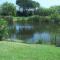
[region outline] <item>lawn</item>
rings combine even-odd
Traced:
[[[15,42],[13,42],[1,41],[0,44],[0,60],[60,60],[60,48],[58,47],[57,47],[50,45],[42,45],[36,44],[38,45],[34,44],[27,44]]]

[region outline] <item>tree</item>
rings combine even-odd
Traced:
[[[36,12],[35,14],[42,16],[48,16],[54,13],[54,11],[52,12],[53,11],[49,8],[44,8],[40,7]]]
[[[15,16],[16,14],[16,6],[15,8],[14,4],[6,2],[1,5],[1,11],[2,9],[1,14],[2,15],[6,15],[6,16],[10,15]]]
[[[5,19],[0,19],[0,42],[3,38],[4,37],[7,35],[7,21],[3,20]]]
[[[30,0],[16,0],[16,4],[24,9],[35,8],[40,6],[41,5],[37,2]]]
[[[40,4],[38,2],[30,0],[16,0],[16,3],[19,7],[19,11],[21,7],[22,9],[23,7],[23,12],[25,12],[31,9],[34,9],[40,7]]]
[[[52,14],[58,14],[56,13],[60,14],[60,6],[52,6],[54,7],[50,7],[49,10],[51,10]]]
[[[1,14],[1,5],[0,7],[0,16]]]

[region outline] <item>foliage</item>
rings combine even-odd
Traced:
[[[36,25],[37,24],[39,24],[40,18],[40,16],[36,15],[37,16],[33,16],[28,19],[30,22],[30,19],[32,23]]]
[[[51,14],[51,21],[52,19],[54,23],[59,23],[60,21],[60,15],[57,13],[53,14]]]
[[[59,14],[57,13],[53,14],[51,14],[51,19],[57,20],[59,16]]]
[[[16,6],[15,8],[14,4],[6,2],[1,5],[1,11],[2,9],[1,14],[1,15],[8,16],[10,15],[15,16],[16,14]]]
[[[6,38],[7,32],[7,23],[4,19],[0,19],[0,42],[5,36]]]
[[[22,14],[24,16],[25,15],[26,16],[34,14],[34,11],[35,9],[40,7],[40,4],[38,2],[30,0],[16,0],[16,3],[19,7],[19,11],[17,11],[17,15],[19,15],[19,12],[21,16]],[[20,12],[20,7],[21,8],[23,8],[23,12]]]
[[[38,10],[38,12],[37,10],[35,14],[42,16],[49,16],[53,14],[60,14],[60,6],[52,6],[54,7],[46,8],[40,7]]]
[[[41,16],[48,16],[55,13],[55,11],[54,10],[50,8],[45,8],[41,7],[34,13]]]
[[[43,43],[42,40],[39,40],[35,43],[38,44],[42,44]]]
[[[52,12],[60,14],[60,6],[53,6],[49,8],[53,11]]]
[[[39,7],[39,3],[31,0],[16,0],[16,4],[20,6],[21,7],[26,9]]]
[[[1,9],[1,5],[0,7],[0,16],[2,11]]]

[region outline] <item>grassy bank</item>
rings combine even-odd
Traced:
[[[48,20],[52,17],[48,16],[44,16],[34,15],[35,16],[23,17],[13,17],[13,21],[17,21],[26,20],[24,21],[28,20],[26,21],[33,20],[39,20],[48,19]]]
[[[24,23],[28,24],[26,23],[35,24],[60,24],[60,15],[56,16],[55,15],[49,16],[45,16],[33,15],[35,16],[22,17],[18,17],[8,16],[4,16],[0,17],[1,18],[3,18],[9,22],[14,22],[15,23],[16,22],[26,24]]]
[[[26,44],[13,42],[8,42],[2,41],[4,42],[0,42],[0,60],[60,60],[60,48],[53,46],[47,45],[49,46],[45,45],[41,45],[37,44],[38,45],[34,44]]]

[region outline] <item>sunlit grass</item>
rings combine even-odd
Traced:
[[[60,48],[58,47],[47,45],[31,44],[27,44],[14,42],[9,42],[3,41],[1,42],[0,43],[0,60],[60,60]]]

